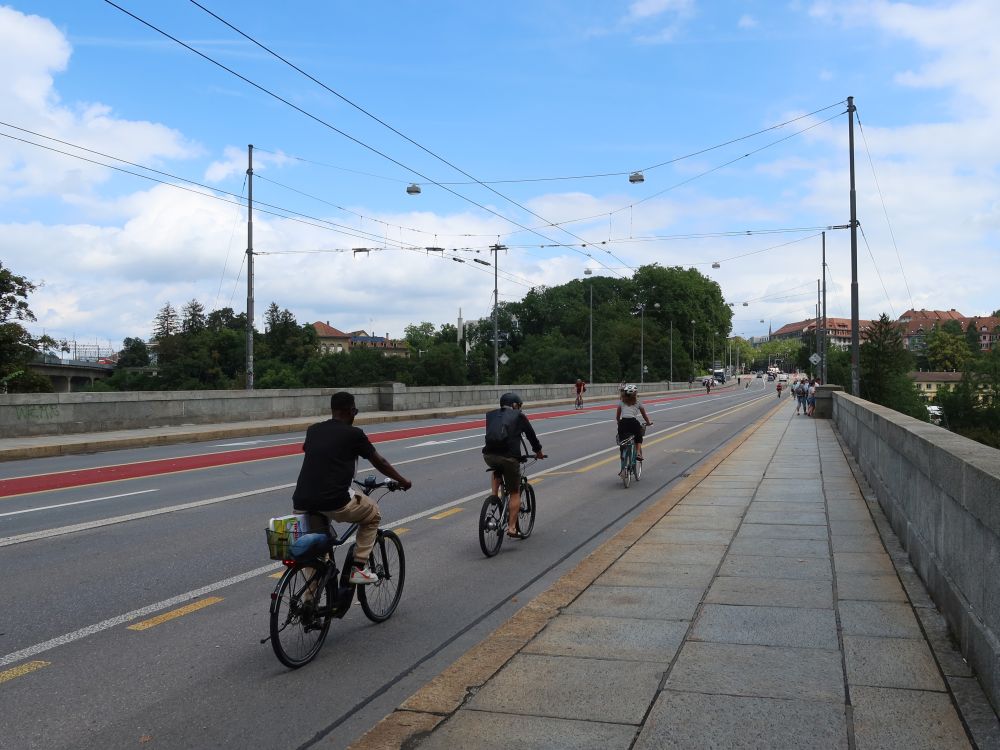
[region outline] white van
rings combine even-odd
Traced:
[[[777,378],[778,382],[788,383],[789,375],[786,373],[780,373]]]

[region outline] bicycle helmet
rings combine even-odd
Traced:
[[[509,392],[502,395],[499,402],[501,407],[520,407],[523,405],[523,401],[520,395],[515,392]]]
[[[633,395],[637,394],[638,390],[637,386],[633,384],[626,384],[622,389],[622,393],[629,395]]]

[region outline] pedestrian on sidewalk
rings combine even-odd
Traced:
[[[802,414],[806,415],[806,382],[804,378],[793,383],[793,389],[792,391],[796,400],[796,415],[800,414],[800,408]]]
[[[816,388],[818,384],[818,380],[815,378],[809,382],[807,393],[807,415],[813,418],[816,398]]]

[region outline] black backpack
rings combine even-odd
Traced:
[[[518,410],[510,408],[502,408],[486,413],[486,422],[485,445],[487,449],[503,452],[507,450],[511,438],[519,434],[517,424],[520,414]]]

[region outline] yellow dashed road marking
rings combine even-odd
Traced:
[[[283,569],[278,571],[274,573],[270,574],[269,573],[269,577],[275,579],[280,579],[284,573]]]
[[[43,661],[31,661],[13,668],[0,672],[0,684],[18,677],[25,675],[49,665],[51,662]]]
[[[452,515],[462,512],[463,508],[459,507],[455,507],[441,513],[428,517],[433,520],[439,520]]]
[[[142,631],[171,620],[199,610],[216,603],[223,601],[223,597],[209,597],[204,599],[144,621],[128,626],[130,630]]]
[[[410,529],[405,527],[400,527],[392,529],[394,533],[398,536],[410,531]]]

